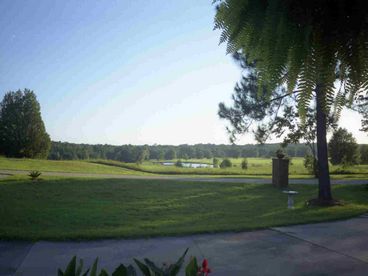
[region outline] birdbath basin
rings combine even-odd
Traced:
[[[294,207],[294,200],[293,196],[299,193],[296,191],[286,190],[288,191],[284,191],[282,192],[288,195],[288,209],[293,209]]]

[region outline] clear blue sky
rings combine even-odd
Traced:
[[[226,123],[217,117],[217,106],[220,101],[229,101],[235,83],[240,77],[240,70],[225,53],[224,46],[218,46],[219,33],[213,30],[214,7],[211,0],[160,1],[138,0],[103,1],[99,0],[78,1],[46,0],[0,0],[0,98],[6,91],[28,88],[34,90],[41,104],[43,118],[52,140],[85,143],[134,144],[228,143],[225,127]],[[360,125],[354,114],[344,113],[342,124],[348,126],[361,143],[367,142],[367,135],[357,131]],[[240,143],[254,142],[250,133],[241,139]]]

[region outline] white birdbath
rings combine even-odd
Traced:
[[[293,209],[294,207],[294,200],[293,196],[299,193],[296,191],[286,190],[288,191],[284,191],[282,192],[288,195],[288,209]]]

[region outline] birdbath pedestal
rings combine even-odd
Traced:
[[[288,195],[288,209],[293,209],[294,207],[294,200],[293,196],[299,193],[296,191],[287,190],[282,192]]]

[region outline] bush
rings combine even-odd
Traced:
[[[313,155],[307,154],[304,158],[304,166],[308,171],[309,173],[314,175],[317,179],[318,177],[318,164],[317,159],[315,159]]]
[[[246,158],[245,158],[242,160],[241,167],[243,170],[247,170],[248,166],[248,162]]]
[[[345,128],[340,128],[334,132],[332,136],[328,145],[330,160],[333,165],[343,164],[345,166],[357,164],[359,160],[358,145],[355,138],[353,137],[352,133],[349,133]]]
[[[368,145],[364,144],[366,145],[360,145],[360,158],[361,164],[368,164]]]
[[[177,162],[175,164],[176,167],[183,167],[183,164],[181,160],[177,160]]]
[[[184,253],[175,263],[168,265],[165,264],[161,267],[158,266],[150,260],[145,257],[144,262],[134,259],[137,266],[144,276],[155,276],[159,275],[163,276],[168,275],[173,276],[178,275],[184,262],[184,258],[188,250],[187,248]],[[91,268],[88,268],[82,275],[83,265],[83,261],[81,258],[77,267],[77,259],[75,255],[67,266],[64,272],[58,268],[58,276],[109,276],[108,272],[103,269],[98,273],[97,271],[98,261],[97,257]],[[211,271],[209,267],[206,259],[204,259],[201,268],[197,264],[197,259],[194,257],[192,257],[185,270],[185,276],[207,276]],[[120,264],[114,271],[111,275],[114,276],[133,276],[137,275],[136,269],[132,265],[126,266],[124,264]]]
[[[37,171],[31,171],[28,175],[31,179],[32,181],[36,181],[41,174],[41,172]]]
[[[215,158],[213,158],[213,166],[214,168],[218,168],[219,166],[219,159]]]
[[[232,163],[229,159],[225,159],[221,162],[220,167],[221,168],[228,168],[232,167]]]
[[[5,94],[3,99],[0,103],[0,152],[4,154],[8,157],[16,157],[39,158],[43,159],[47,158],[50,149],[51,141],[49,136],[46,131],[44,123],[41,116],[40,105],[34,92],[26,88],[24,91],[19,90],[15,92],[11,91]]]

